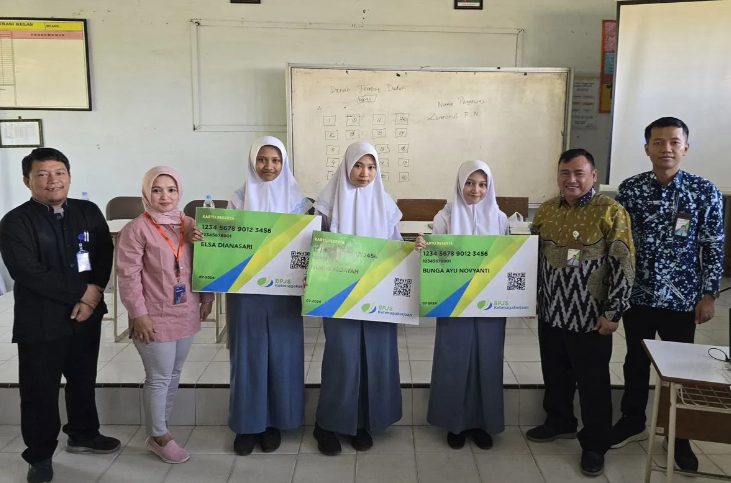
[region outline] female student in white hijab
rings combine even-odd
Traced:
[[[276,450],[281,442],[281,432],[302,426],[304,418],[304,339],[300,297],[251,294],[229,294],[226,299],[227,311],[228,341],[230,348],[230,385],[229,426],[235,434],[234,449],[238,455],[249,455],[258,441],[264,453]],[[274,137],[266,136],[254,141],[250,149],[247,175],[243,186],[232,195],[228,207],[232,209],[284,213],[305,214],[312,204],[301,192],[291,171],[286,150],[282,142]]]
[[[392,323],[323,318],[323,325],[326,338],[322,367],[322,377],[314,433],[321,453],[334,456],[342,451],[337,434],[349,435],[353,447],[359,451],[367,450],[374,444],[370,433],[383,430],[401,418],[402,410],[397,344],[397,325]],[[373,146],[363,141],[349,145],[339,167],[315,203],[315,208],[323,217],[323,229],[338,233],[401,240],[397,225],[402,215],[393,200],[385,191],[380,175],[377,152]]]
[[[503,385],[503,354],[505,331],[505,318],[475,318],[438,318],[436,331],[430,394],[427,418],[429,423],[447,430],[447,441],[450,447],[457,449],[463,447],[466,436],[470,436],[478,447],[486,450],[492,446],[491,435],[504,431]],[[459,168],[452,201],[436,214],[433,223],[433,234],[468,235],[503,235],[508,233],[507,216],[497,207],[492,172],[484,161],[470,161],[462,164]]]

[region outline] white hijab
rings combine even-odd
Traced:
[[[248,172],[243,187],[235,192],[229,201],[229,208],[244,210],[283,213],[306,213],[312,204],[301,192],[289,166],[289,161],[286,149],[283,144],[277,137],[265,136],[255,140],[252,144],[249,155]],[[259,150],[264,146],[272,146],[278,149],[281,155],[282,167],[280,174],[273,181],[263,181],[256,172],[256,160]]]
[[[452,202],[444,208],[450,219],[448,224],[449,228],[449,234],[464,235],[500,235],[504,234],[507,221],[506,215],[500,211],[496,201],[493,177],[489,166],[483,161],[478,160],[464,162],[459,168]],[[477,171],[483,171],[487,177],[487,190],[484,198],[476,204],[468,205],[464,199],[463,190],[466,182],[470,175]]]
[[[358,142],[349,146],[337,170],[315,202],[315,208],[330,220],[330,232],[390,239],[402,214],[391,197],[386,192],[382,183],[377,151],[370,143]],[[352,184],[349,178],[352,168],[360,158],[368,154],[372,155],[376,163],[376,178],[366,187],[357,187]]]

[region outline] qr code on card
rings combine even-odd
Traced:
[[[395,296],[411,297],[412,279],[394,278],[394,285],[392,295]]]
[[[525,273],[523,272],[516,273],[508,272],[507,275],[507,290],[516,290],[525,291]]]
[[[309,252],[297,251],[291,251],[290,265],[290,269],[307,269],[309,258]]]

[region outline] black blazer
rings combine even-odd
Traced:
[[[99,208],[89,201],[68,199],[64,207],[64,216],[60,220],[47,206],[33,200],[28,201],[7,213],[0,222],[0,252],[11,276],[15,280],[14,291],[15,302],[14,311],[13,342],[30,342],[55,339],[73,334],[100,323],[106,307],[102,299],[88,320],[80,322],[70,319],[71,310],[83,295],[89,283],[105,288],[109,280],[113,259],[113,245],[108,226]],[[89,242],[83,242],[83,247],[89,254],[92,271],[78,272],[76,254],[79,250],[79,235],[85,231],[89,231]]]

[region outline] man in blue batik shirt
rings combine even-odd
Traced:
[[[645,128],[645,151],[652,163],[652,170],[627,179],[620,184],[616,200],[622,204],[630,215],[636,251],[636,276],[630,300],[631,307],[623,316],[627,347],[624,369],[625,389],[621,404],[622,417],[612,429],[611,440],[612,448],[619,448],[630,442],[646,439],[645,414],[648,397],[650,362],[641,344],[643,339],[654,339],[657,332],[663,340],[693,343],[696,326],[713,318],[722,274],[724,232],[721,194],[715,185],[708,180],[681,170],[680,163],[689,150],[687,125],[676,117],[662,117]],[[688,440],[678,439],[675,446],[675,461],[682,470],[697,471],[698,461],[691,448]]]

